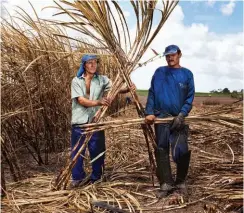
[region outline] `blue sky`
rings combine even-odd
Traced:
[[[184,20],[184,24],[187,25],[191,25],[193,22],[198,23],[202,23],[208,25],[210,31],[217,33],[233,33],[242,32],[243,30],[243,1],[239,1],[235,2],[235,6],[234,10],[232,14],[228,16],[223,15],[220,10],[221,6],[222,5],[229,2],[225,1],[221,1],[215,2],[213,6],[212,7],[208,5],[206,1],[196,2],[183,1],[178,3],[181,6],[185,16]]]
[[[230,15],[223,15],[220,9],[222,5],[226,4],[230,1],[217,1],[212,5],[209,4],[208,1],[201,1],[179,1],[178,5],[181,7],[184,13],[184,18],[183,22],[186,26],[190,26],[193,23],[200,23],[209,26],[209,31],[214,32],[219,34],[226,33],[237,33],[243,31],[243,1],[234,1],[235,5],[233,9],[233,13]],[[132,13],[132,8],[128,5],[130,5],[128,1],[121,1],[120,4],[122,5],[123,9],[128,11],[128,12]],[[132,27],[133,24],[135,24],[135,19],[131,19],[128,23]]]

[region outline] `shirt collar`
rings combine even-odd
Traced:
[[[78,78],[81,78],[85,79],[85,75],[84,74],[86,73],[84,73]],[[93,77],[93,78],[97,78],[98,77],[98,73],[96,72]]]

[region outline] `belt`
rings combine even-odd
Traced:
[[[79,124],[72,124],[72,127],[80,127],[82,125],[88,124],[88,121],[87,123]]]

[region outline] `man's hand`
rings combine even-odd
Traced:
[[[154,115],[147,115],[145,118],[145,123],[148,124],[153,124],[156,118],[156,116]]]
[[[133,83],[129,89],[130,92],[130,89],[133,93],[134,92],[136,91],[136,87],[134,83]]]
[[[126,93],[130,92],[131,89],[133,93],[134,92],[136,91],[136,87],[134,83],[130,86],[132,87],[127,88],[129,87],[122,88],[119,92],[120,93],[124,94],[122,93]]]
[[[104,105],[105,106],[110,106],[111,102],[111,99],[109,98],[103,97],[105,98],[103,98],[100,100],[98,100],[98,104],[96,105],[100,106]]]
[[[171,131],[174,130],[179,131],[184,125],[184,117],[183,113],[179,113],[179,115],[177,116],[172,120],[170,129]]]

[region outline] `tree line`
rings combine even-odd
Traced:
[[[239,90],[241,91],[235,90],[232,91],[232,92],[227,88],[223,88],[225,89],[211,90],[210,93],[219,94],[228,94],[233,98],[235,98],[243,100],[243,89]]]

